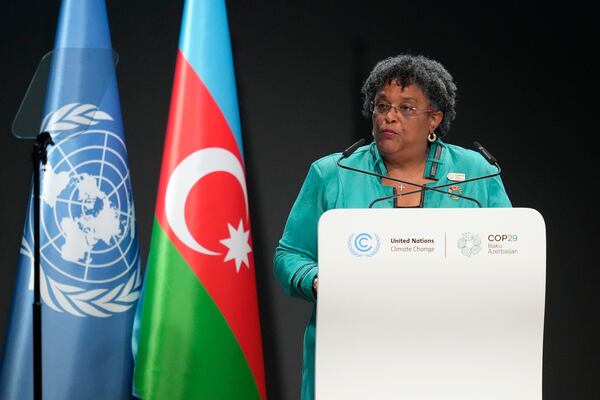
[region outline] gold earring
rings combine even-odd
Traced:
[[[433,131],[429,133],[428,137],[428,141],[431,143],[435,142],[437,138],[437,136]]]

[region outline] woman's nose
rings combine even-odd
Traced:
[[[387,123],[396,122],[398,118],[398,112],[395,107],[390,107],[390,109],[386,112],[384,116]]]

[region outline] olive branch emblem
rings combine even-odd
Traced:
[[[110,115],[105,112],[98,109],[98,107],[92,104],[70,103],[61,107],[55,111],[47,115],[42,122],[42,131],[46,131],[50,133],[58,133],[78,128],[82,126],[86,127],[96,125],[102,121],[112,121],[113,119]]]
[[[109,317],[113,314],[127,311],[135,304],[140,294],[141,280],[139,267],[126,283],[122,283],[111,289],[103,288],[88,290],[72,285],[63,284],[55,281],[45,274],[43,268],[40,268],[40,294],[45,304],[56,311],[61,312],[66,312],[75,316],[82,317],[91,316],[105,318]],[[21,253],[29,258],[30,264],[29,290],[33,290],[33,252],[28,242],[23,238],[21,245]]]

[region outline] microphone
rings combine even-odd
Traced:
[[[491,174],[481,176],[460,181],[461,184],[479,180],[491,178],[500,175],[501,169],[495,157],[480,144],[476,141],[472,144],[478,152],[491,164],[497,168],[497,171]],[[455,184],[457,184],[453,182],[447,184],[435,186],[433,187],[437,188],[444,188]],[[422,191],[423,190],[414,190],[416,191],[407,192],[400,195],[405,195],[415,193]]]
[[[355,152],[358,148],[358,147],[362,146],[366,139],[362,138],[350,146],[345,150],[344,150],[342,154],[342,158],[346,158],[348,157]]]
[[[377,177],[411,185],[421,188],[420,190],[410,192],[412,193],[429,190],[465,199],[476,203],[481,208],[482,206],[480,202],[473,198],[454,193],[450,193],[446,191],[438,189],[437,187],[430,187],[416,183],[396,178],[385,176],[374,172],[358,169],[340,164],[343,159],[347,158],[363,144],[365,140],[361,138],[345,150],[337,162],[338,167],[345,169]],[[400,195],[394,195],[383,198],[377,199],[370,204],[369,207],[370,209],[377,201],[381,201],[397,197]]]
[[[474,140],[473,145],[477,150],[479,153],[483,155],[486,160],[491,164],[493,165],[497,165],[498,164],[496,159],[478,142]]]
[[[492,178],[501,174],[501,168],[496,159],[493,155],[482,146],[479,142],[475,141],[473,144],[474,148],[491,164],[497,168],[497,171],[491,174],[476,177],[460,181],[460,184],[462,184],[479,180]],[[410,194],[421,192],[424,190],[422,189],[412,191],[398,194],[397,194],[383,198],[377,199],[371,203],[370,208],[377,202],[386,200]],[[447,184],[435,186],[431,187],[438,189],[448,187],[456,184],[455,181]],[[454,193],[443,192],[457,197],[461,197]],[[481,206],[478,201],[479,207]]]

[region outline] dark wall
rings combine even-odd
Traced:
[[[543,214],[547,227],[547,299],[544,356],[544,399],[600,399],[599,298],[600,271],[597,259],[599,213],[589,188],[598,185],[596,114],[597,66],[588,58],[597,49],[595,22],[590,11],[572,2],[560,7],[535,7],[517,2],[483,6],[390,1],[369,2],[356,0],[327,2],[306,1],[228,2],[251,204],[252,222],[268,389],[270,399],[299,399],[301,340],[310,305],[285,296],[272,276],[271,257],[292,204],[311,161],[326,154],[344,149],[358,137],[369,137],[369,123],[360,117],[360,84],[377,60],[403,52],[421,53],[441,61],[454,76],[459,88],[458,115],[447,141],[468,147],[476,139],[495,155],[503,167],[503,178],[514,206],[535,208]],[[114,48],[120,55],[118,75],[143,259],[147,254],[182,11],[182,1],[108,1],[108,10]],[[5,332],[31,175],[29,159],[32,144],[14,139],[10,134],[12,120],[41,56],[51,49],[58,13],[59,1],[33,0],[3,5],[2,30],[2,90],[0,98],[0,167],[3,192],[0,198],[1,229],[0,234],[0,339]]]

